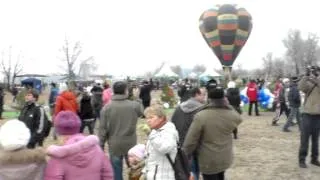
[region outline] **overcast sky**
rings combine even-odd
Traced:
[[[103,0],[99,1],[91,0],[84,1],[58,0],[53,1],[35,0],[9,0],[0,2],[0,50],[7,49],[11,44],[16,55],[19,50],[24,54],[25,73],[51,73],[62,72],[59,68],[61,61],[57,58],[62,55],[59,51],[64,41],[65,35],[72,41],[81,41],[83,48],[82,58],[89,56],[94,56],[96,61],[100,66],[98,72],[119,75],[124,73],[131,74],[142,74],[146,71],[151,71],[163,61],[168,61],[171,65],[180,64],[185,67],[190,67],[196,64],[204,64],[211,67],[221,68],[218,60],[202,38],[198,28],[198,19],[203,11],[221,3],[235,3],[247,9],[253,17],[253,29],[250,37],[235,63],[240,63],[247,69],[259,67],[263,56],[268,52],[272,52],[277,56],[284,56],[285,50],[282,42],[290,28],[296,28],[302,30],[305,34],[309,32],[320,33],[320,25],[314,20],[319,17],[315,14],[320,10],[317,1],[311,0],[296,0],[292,1],[276,0],[160,0],[155,1],[149,0],[121,0],[109,1]]]

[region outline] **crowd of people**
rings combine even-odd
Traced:
[[[240,94],[235,82],[230,81],[225,89],[213,79],[208,81],[205,87],[193,87],[185,80],[184,87],[179,89],[178,94],[181,100],[170,119],[166,115],[163,105],[160,101],[152,101],[151,92],[153,88],[148,81],[144,81],[139,94],[134,93],[129,84],[123,80],[113,83],[112,88],[108,85],[95,84],[91,91],[76,91],[72,88],[68,88],[61,91],[53,82],[49,98],[50,112],[52,116],[52,122],[43,107],[37,103],[39,96],[38,92],[33,89],[28,90],[25,96],[26,103],[17,119],[8,121],[0,127],[0,179],[13,180],[23,179],[34,180],[71,180],[75,179],[80,180],[96,179],[107,180],[122,180],[125,171],[123,166],[124,162],[129,170],[128,179],[133,180],[145,179],[170,180],[190,179],[199,180],[201,175],[203,180],[225,180],[225,171],[231,166],[233,157],[233,138],[237,139],[238,126],[242,121],[242,114]],[[307,167],[305,162],[308,150],[309,139],[311,135],[312,145],[311,164],[319,166],[318,153],[320,107],[319,103],[320,91],[319,71],[309,71],[301,79],[294,77],[276,82],[275,95],[276,116],[271,123],[276,126],[280,116],[284,111],[287,116],[287,121],[283,128],[283,132],[290,132],[290,127],[293,123],[293,118],[296,117],[301,133],[301,141],[299,153],[299,165],[302,169]],[[255,104],[255,112],[259,117],[258,104],[258,95],[259,85],[253,80],[248,83],[247,94],[250,102],[248,115],[251,115],[252,107]],[[137,139],[137,124],[139,118],[144,118],[149,128],[145,143],[139,144]],[[54,139],[58,140],[56,145],[51,145],[45,149],[42,147],[46,138],[52,133]],[[300,91],[306,94],[302,105]],[[88,127],[90,135],[83,134],[85,127]],[[301,120],[300,105],[304,106]],[[98,132],[94,132],[98,120]]]
[[[150,93],[152,89],[148,82],[144,82],[137,100],[131,100],[129,96],[130,86],[124,81],[114,82],[112,91],[108,84],[103,88],[97,83],[90,92],[78,92],[71,88],[66,89],[61,91],[53,82],[51,86],[51,90],[49,98],[50,112],[53,118],[51,122],[44,108],[37,103],[39,96],[38,92],[33,89],[28,90],[25,96],[26,103],[17,120],[10,120],[0,127],[0,137],[1,150],[0,157],[0,176],[8,180],[21,178],[33,180],[43,179],[47,180],[56,179],[90,179],[119,180],[123,179],[123,160],[129,169],[129,179],[161,179],[172,180],[177,178],[177,171],[174,167],[175,160],[179,153],[183,152],[190,160],[191,164],[185,164],[185,168],[190,170],[190,178],[199,179],[201,172],[204,179],[224,179],[224,172],[232,163],[232,133],[241,122],[240,114],[229,105],[225,91],[212,79],[205,88],[193,87],[187,90],[189,95],[184,102],[178,105],[171,120],[168,119],[161,102],[151,103]],[[137,144],[137,122],[140,117],[145,117],[146,122],[151,130],[145,144]],[[46,138],[50,133],[59,145],[50,145],[46,150],[42,147]],[[99,129],[96,136],[94,132],[95,122],[99,120]],[[88,125],[90,136],[83,135],[83,129]],[[214,123],[209,120],[213,117],[219,117]],[[217,154],[217,159],[209,159],[213,154]],[[49,133],[52,125],[53,132]],[[106,156],[104,150],[108,151]],[[107,141],[107,149],[105,145]]]

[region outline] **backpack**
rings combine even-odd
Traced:
[[[178,144],[177,148],[177,152],[175,160],[173,162],[168,152],[166,155],[166,156],[170,163],[174,171],[175,175],[175,179],[178,180],[188,180],[190,176],[191,169],[190,168],[189,160],[187,156],[184,152]]]
[[[41,122],[42,121],[42,117],[43,119],[43,129],[41,135],[42,133],[43,137],[48,137],[50,133],[52,125],[52,124],[51,120],[50,122],[49,119],[45,110],[42,106],[39,105],[38,107],[39,107],[41,115],[40,120]],[[40,125],[41,123],[40,121]]]

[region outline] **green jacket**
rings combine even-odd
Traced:
[[[300,90],[305,93],[305,100],[303,109],[303,113],[305,113],[313,115],[319,115],[320,113],[320,78],[314,79],[307,76],[305,76],[299,81],[298,86],[299,90]],[[308,95],[309,93],[309,97]]]
[[[108,143],[109,149],[112,153],[112,154],[117,156],[126,155],[129,149],[134,146],[137,142],[136,127],[138,118],[143,115],[143,107],[139,102],[135,101],[130,101],[126,95],[113,95],[111,103],[104,106],[101,112],[101,117],[99,131],[98,135],[100,140],[100,144],[103,149],[106,140]]]
[[[216,100],[211,102],[207,107],[196,114],[190,128],[188,132],[184,143],[183,148],[188,155],[192,155],[196,151],[198,155],[200,171],[205,174],[215,174],[224,171],[230,167],[232,163],[233,158],[232,137],[232,132],[242,121],[240,116],[232,107],[225,105],[224,100]]]

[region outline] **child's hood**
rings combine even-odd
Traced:
[[[60,159],[66,160],[67,163],[71,165],[81,167],[85,167],[89,165],[96,156],[97,158],[97,154],[102,152],[102,151],[98,145],[99,144],[99,140],[97,136],[91,135],[86,137],[82,135],[76,135],[72,137],[64,144],[66,145],[62,146],[59,146],[53,145],[48,148],[47,153],[50,156],[55,158]]]

